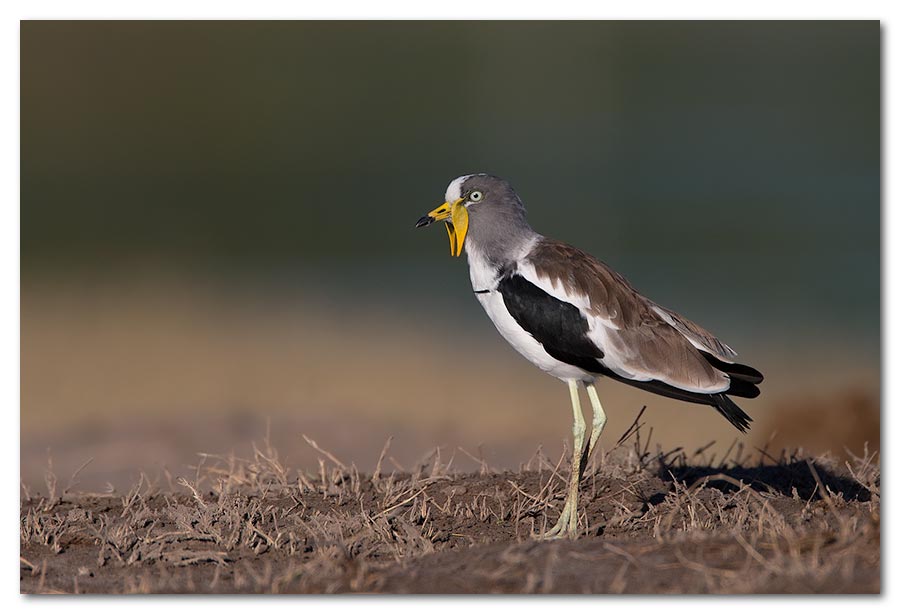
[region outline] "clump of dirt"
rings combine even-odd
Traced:
[[[326,593],[345,592],[448,593],[876,593],[880,591],[880,473],[874,453],[840,463],[829,456],[810,458],[797,454],[773,458],[763,451],[754,462],[739,449],[722,462],[697,454],[650,452],[637,436],[631,444],[622,444],[594,459],[582,483],[580,514],[581,538],[575,541],[541,541],[535,537],[554,523],[563,505],[568,469],[561,458],[556,464],[539,452],[518,471],[454,473],[437,449],[410,470],[383,470],[388,445],[373,474],[365,476],[308,440],[321,456],[317,472],[286,468],[270,445],[254,446],[252,458],[203,455],[189,477],[152,481],[143,476],[124,497],[59,491],[57,479],[49,472],[44,495],[24,488],[21,510],[21,591],[40,593]]]

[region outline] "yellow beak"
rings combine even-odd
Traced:
[[[451,255],[457,257],[461,255],[468,228],[468,213],[466,207],[462,205],[462,198],[451,204],[446,202],[433,210],[418,220],[416,227],[427,226],[436,221],[445,221],[450,243]]]

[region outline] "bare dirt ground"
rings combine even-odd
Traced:
[[[410,593],[880,593],[880,474],[875,454],[838,462],[834,457],[735,450],[719,461],[700,450],[695,453],[651,451],[637,429],[630,429],[615,448],[596,457],[582,483],[580,518],[583,533],[577,541],[541,541],[535,536],[555,522],[563,503],[568,467],[537,452],[519,471],[456,473],[445,450],[435,450],[411,469],[393,466],[388,444],[372,475],[363,475],[311,441],[321,460],[316,471],[289,469],[265,441],[250,458],[204,455],[186,477],[165,476],[156,482],[143,476],[124,497],[75,492],[76,476],[64,487],[50,471],[40,492],[22,485],[20,590],[29,593],[323,593],[346,592]]]

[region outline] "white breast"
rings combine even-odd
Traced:
[[[575,380],[593,381],[595,376],[579,368],[562,362],[552,357],[544,350],[543,346],[518,324],[507,309],[502,296],[496,288],[498,277],[497,271],[478,253],[467,245],[466,248],[473,291],[489,290],[489,292],[475,294],[478,300],[497,329],[506,341],[518,352],[540,369],[562,380]]]

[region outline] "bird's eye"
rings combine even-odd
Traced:
[[[483,194],[479,191],[472,191],[469,196],[469,200],[472,202],[478,202],[483,199]]]

